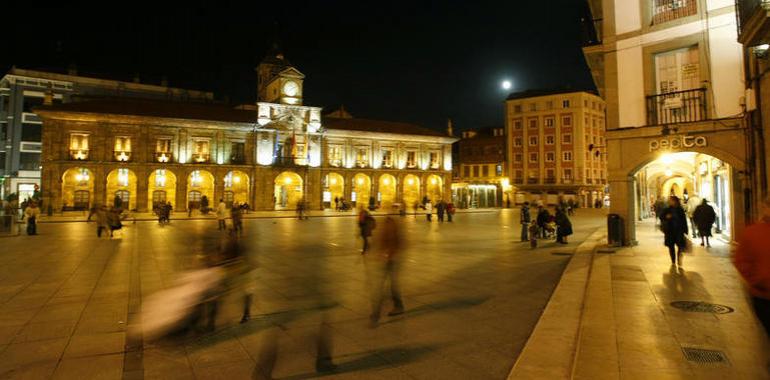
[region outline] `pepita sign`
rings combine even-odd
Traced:
[[[671,136],[671,137],[653,140],[649,141],[649,151],[655,151],[661,149],[677,149],[697,147],[707,147],[707,139],[703,136]]]

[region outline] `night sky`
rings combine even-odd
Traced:
[[[569,87],[577,90],[594,88],[580,49],[581,30],[580,19],[586,9],[583,0],[504,1],[369,2],[319,1],[310,3],[282,1],[269,5],[262,2],[188,1],[184,7],[141,6],[131,1],[107,10],[108,1],[86,6],[67,5],[55,7],[13,5],[2,21],[6,24],[0,58],[0,68],[18,67],[63,70],[74,62],[81,74],[129,80],[138,72],[143,82],[158,83],[165,75],[171,85],[213,91],[218,98],[235,104],[255,101],[256,79],[254,68],[277,36],[289,61],[305,74],[305,104],[333,108],[342,103],[356,117],[412,122],[436,129],[445,129],[446,119],[451,116],[457,130],[503,124],[503,101],[507,93],[499,87],[503,78],[513,80],[515,91],[540,88]]]

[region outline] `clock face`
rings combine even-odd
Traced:
[[[292,81],[288,81],[284,84],[283,89],[283,91],[285,95],[290,96],[296,96],[299,92],[299,86],[296,82]]]

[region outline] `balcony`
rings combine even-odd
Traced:
[[[274,165],[278,166],[289,167],[306,166],[306,158],[301,158],[293,157],[287,156],[289,157],[275,157],[274,161]]]
[[[652,22],[654,24],[659,24],[685,17],[691,16],[697,14],[697,0],[654,0]]]
[[[341,158],[329,158],[329,165],[333,167],[342,167],[342,162]]]
[[[527,184],[538,184],[539,182],[539,178],[528,178],[527,180]]]
[[[173,154],[169,152],[155,152],[154,154],[154,158],[156,162],[164,163],[168,163],[173,162]]]
[[[738,23],[738,41],[748,47],[764,44],[770,42],[770,0],[736,0],[736,8]]]
[[[78,160],[82,161],[83,160],[87,160],[89,156],[89,150],[85,149],[86,150],[80,149],[75,150],[71,149],[70,152],[70,158],[73,160]]]
[[[210,159],[210,154],[208,153],[192,153],[190,162],[193,163],[208,163]]]
[[[123,162],[127,162],[131,160],[132,154],[130,151],[114,151],[113,154],[115,161]]]
[[[664,125],[676,123],[696,122],[708,119],[706,104],[706,88],[687,90],[655,95],[646,96],[647,116],[647,125]]]
[[[232,155],[230,158],[230,163],[233,164],[244,164],[246,163],[245,156],[241,155]]]

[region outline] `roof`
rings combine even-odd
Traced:
[[[243,110],[235,109],[228,105],[150,100],[121,98],[101,98],[98,99],[80,102],[63,103],[58,105],[37,107],[34,111],[49,111],[106,114],[154,117],[199,120],[204,120],[241,123],[257,123],[257,113],[251,110]]]
[[[576,89],[568,88],[557,88],[555,89],[544,89],[528,90],[509,94],[506,100],[512,100],[529,98],[552,95],[563,94],[575,93],[582,92],[587,93],[598,96],[598,94],[593,90]]]
[[[336,118],[327,116],[323,120],[324,127],[328,129],[349,130],[375,132],[399,134],[410,134],[430,136],[436,136],[447,137],[444,133],[424,128],[417,125],[406,123],[356,118]]]

